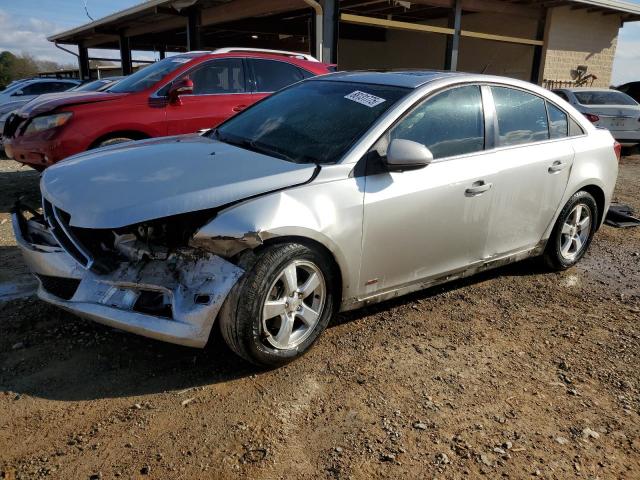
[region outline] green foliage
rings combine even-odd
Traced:
[[[30,54],[25,53],[18,55],[3,50],[0,54],[0,89],[4,88],[7,84],[14,80],[31,77],[42,71],[50,71],[59,69],[62,66],[52,61],[43,61],[34,59]]]

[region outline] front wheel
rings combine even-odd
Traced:
[[[127,137],[122,136],[118,136],[118,137],[109,138],[102,141],[97,144],[95,148],[99,148],[117,144],[132,141],[135,139]]]
[[[592,195],[584,191],[579,191],[571,197],[559,215],[545,250],[544,259],[548,266],[555,270],[564,270],[576,264],[586,252],[597,229],[598,215],[598,206]]]
[[[327,326],[333,311],[334,305],[333,285],[334,279],[331,260],[323,252],[298,243],[289,243],[268,247],[260,253],[255,261],[230,292],[221,310],[219,318],[222,335],[229,347],[240,356],[253,363],[263,366],[280,366],[293,360],[307,352]]]

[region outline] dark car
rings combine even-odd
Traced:
[[[636,82],[631,82],[618,86],[616,89],[628,95],[638,102],[640,103],[640,81],[634,81]]]

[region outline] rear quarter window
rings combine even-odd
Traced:
[[[305,78],[301,70],[296,66],[285,62],[261,59],[251,59],[253,70],[256,92],[274,92],[299,81]]]

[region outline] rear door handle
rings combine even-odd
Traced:
[[[560,161],[554,161],[552,165],[548,167],[548,172],[551,173],[556,173],[566,168],[567,164],[567,163]]]
[[[465,196],[476,196],[481,194],[487,191],[492,188],[492,183],[488,183],[483,180],[480,180],[473,183],[470,187],[465,190]]]
[[[238,105],[232,108],[234,109],[231,109],[235,112],[239,112],[247,108],[247,105]]]

